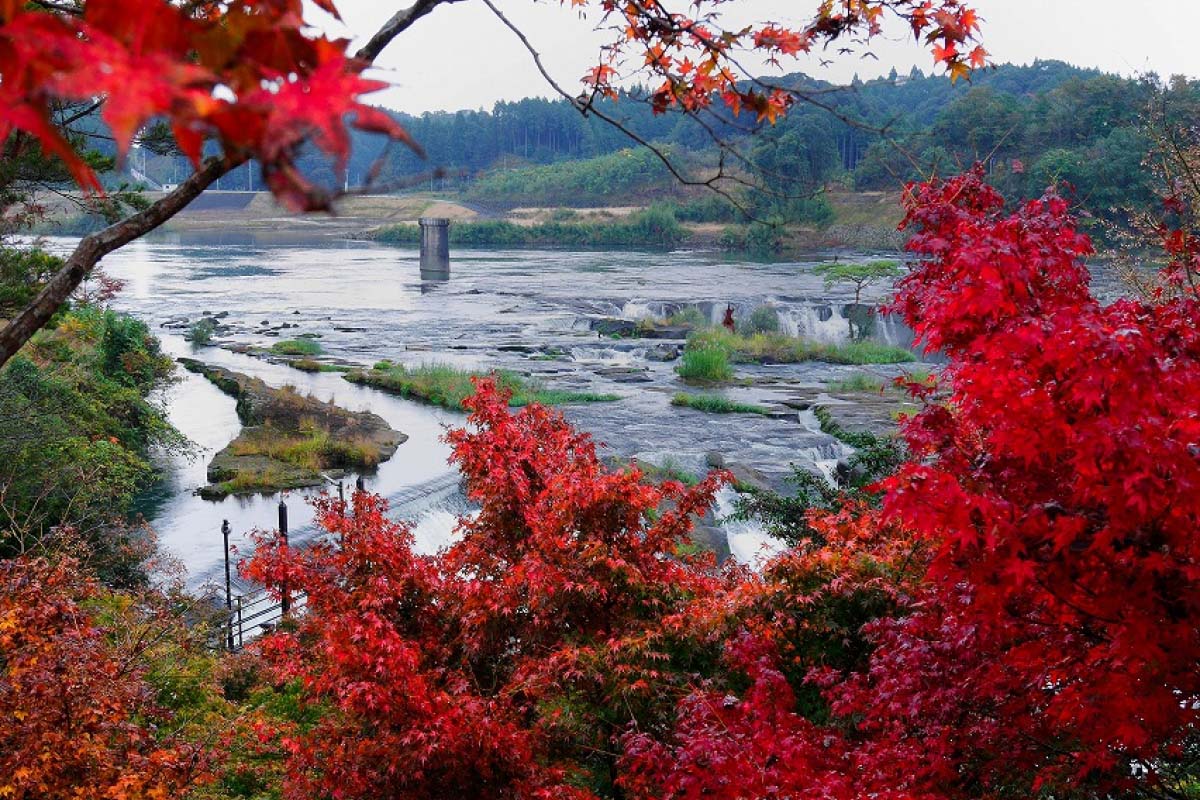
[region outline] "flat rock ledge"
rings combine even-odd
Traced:
[[[269,386],[260,379],[188,358],[178,359],[187,370],[201,375],[236,400],[237,413],[244,426],[238,437],[213,456],[206,470],[209,484],[197,492],[207,499],[218,499],[231,494],[265,493],[323,485],[327,478],[341,478],[347,470],[368,471],[392,456],[408,436],[392,428],[382,417],[371,412],[351,411],[285,387],[280,390]]]

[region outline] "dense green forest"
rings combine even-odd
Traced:
[[[728,120],[712,130],[758,169],[770,191],[755,200],[756,210],[798,219],[813,217],[811,204],[782,201],[780,195],[800,197],[828,183],[862,190],[892,189],[920,174],[956,172],[980,159],[1010,196],[1030,196],[1056,180],[1070,182],[1082,207],[1099,213],[1119,203],[1141,202],[1149,195],[1141,165],[1150,145],[1143,127],[1154,104],[1186,106],[1196,103],[1200,87],[1187,80],[1127,79],[1050,60],[1024,66],[1004,65],[976,74],[970,83],[912,72],[839,88],[795,75],[783,79],[784,84],[811,89],[829,109],[801,104],[774,126],[759,127],[747,119]],[[498,103],[492,111],[439,112],[399,118],[429,152],[427,163],[400,149],[389,155],[380,181],[402,181],[438,166],[449,176],[434,182],[434,188],[465,188],[467,199],[504,206],[521,204],[584,205],[642,200],[681,192],[662,163],[648,152],[629,153],[629,138],[602,121],[581,116],[562,101],[529,99],[516,103]],[[688,169],[701,173],[717,161],[716,148],[709,133],[688,118],[654,114],[636,90],[604,108]],[[349,169],[352,183],[368,172],[379,152],[364,145],[354,150]],[[313,158],[306,165],[318,175],[323,168]]]

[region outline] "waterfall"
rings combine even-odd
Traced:
[[[782,331],[791,336],[800,337],[831,343],[844,342],[849,338],[849,322],[845,315],[845,307],[829,305],[802,305],[779,308],[778,314]]]
[[[734,514],[737,492],[727,485],[719,491],[715,498],[715,514],[719,525],[726,535],[732,557],[739,563],[750,566],[757,571],[772,557],[786,549],[786,545],[783,541],[769,535],[758,520],[732,520],[728,518]]]

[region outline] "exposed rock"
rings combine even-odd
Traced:
[[[869,391],[865,392],[841,392],[815,400],[812,407],[819,408],[833,426],[852,433],[864,432],[879,436],[895,435],[897,428],[896,414],[916,411],[919,407],[905,396],[890,391],[886,392]]]
[[[661,326],[646,327],[644,326],[637,329],[637,335],[642,338],[653,339],[661,339],[682,340],[686,339],[690,332],[694,329],[690,326],[674,325],[659,325]]]
[[[260,379],[183,357],[179,361],[188,370],[202,375],[236,400],[236,411],[244,426],[238,437],[214,456],[207,468],[207,477],[211,484],[200,491],[203,497],[214,498],[233,493],[269,492],[324,484],[323,472],[335,478],[349,468],[359,469],[370,468],[391,457],[407,436],[395,430],[375,413],[350,411],[288,388],[278,389],[269,386]],[[290,443],[308,446],[308,460],[290,459],[280,446]]]
[[[600,319],[593,319],[590,324],[592,330],[603,336],[609,336],[632,337],[636,335],[638,327],[637,323],[631,320],[616,318],[604,318]]]
[[[724,563],[731,555],[726,532],[717,526],[706,522],[699,522],[694,525],[691,537],[694,544],[706,550],[712,551],[715,555],[718,564]]]
[[[647,360],[659,362],[668,362],[673,361],[679,358],[681,354],[681,349],[678,345],[660,344],[648,349],[645,356]]]
[[[607,378],[615,382],[626,384],[651,382],[652,378],[646,374],[646,368],[639,367],[613,366],[599,368],[593,371],[598,376]]]
[[[731,473],[733,478],[733,486],[738,492],[751,491],[773,491],[774,488],[765,474],[754,468],[738,462],[728,461],[721,452],[709,451],[705,456],[706,465],[713,469],[724,469]]]

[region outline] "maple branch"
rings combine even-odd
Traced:
[[[584,116],[591,114],[615,128],[637,144],[652,152],[678,182],[686,186],[704,186],[719,194],[748,217],[752,216],[739,200],[717,184],[724,179],[745,184],[740,179],[724,173],[723,169],[707,180],[688,178],[662,150],[617,119],[601,111],[594,105],[595,93],[588,99],[571,95],[553,78],[543,64],[540,54],[520,28],[510,21],[491,0],[481,0],[493,13],[519,40],[531,57],[537,69],[553,90]]]
[[[364,46],[357,51],[355,57],[368,63],[373,62],[395,37],[406,30],[418,20],[426,15],[439,5],[462,1],[460,0],[417,0],[412,5],[396,12],[371,38]]]
[[[212,159],[170,193],[144,210],[108,227],[84,237],[64,264],[47,283],[35,299],[0,331],[0,366],[4,365],[36,331],[46,324],[75,290],[102,257],[153,230],[177,214],[214,182],[246,160],[246,156],[230,156],[222,159]]]
[[[152,231],[180,212],[218,179],[247,161],[249,156],[239,153],[211,159],[174,190],[142,211],[82,239],[65,263],[46,284],[36,298],[0,331],[0,368],[61,308],[103,256]],[[438,6],[461,0],[416,0],[413,5],[398,12],[384,24],[355,56],[369,63],[397,36]]]

